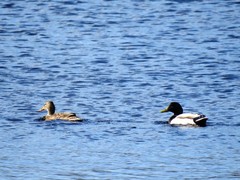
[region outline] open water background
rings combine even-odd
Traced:
[[[56,0],[21,0],[2,0],[0,4],[0,146],[0,179],[37,179],[61,180],[76,179],[217,179],[240,179],[240,108],[240,1],[236,0],[145,0],[100,1]],[[171,127],[165,122],[172,114],[158,112],[172,101],[179,101],[187,112],[202,112],[209,117],[208,126],[204,128],[182,127]],[[81,123],[74,123],[59,121],[45,122],[37,120],[45,114],[35,112],[48,100],[54,101],[58,111],[73,111],[86,120]]]

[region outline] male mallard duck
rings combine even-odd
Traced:
[[[202,114],[184,113],[183,114],[183,109],[181,105],[177,102],[171,102],[169,106],[165,109],[161,111],[161,113],[168,112],[172,112],[174,113],[173,117],[172,115],[168,121],[169,124],[174,125],[193,125],[202,126],[206,126],[206,122],[208,118],[204,115]]]
[[[48,112],[47,115],[42,117],[43,120],[48,120],[46,121],[60,119],[62,120],[75,121],[80,121],[82,120],[78,117],[77,117],[75,113],[55,113],[55,106],[53,102],[51,101],[47,101],[44,105],[40,110],[37,111],[40,112],[44,110],[46,110]]]

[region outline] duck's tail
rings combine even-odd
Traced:
[[[202,127],[206,126],[206,122],[208,119],[206,116],[201,114],[202,115],[200,115],[193,119],[193,120],[197,125]]]
[[[68,120],[71,121],[81,121],[84,120],[80,118],[74,113],[70,113],[68,117]]]

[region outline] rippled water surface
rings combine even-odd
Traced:
[[[0,116],[0,179],[67,179],[213,179],[240,179],[240,139],[240,114],[239,110],[240,104],[240,1],[236,0],[221,1],[217,0],[196,1],[192,0],[133,0],[113,1],[107,0],[91,1],[66,0],[40,1],[24,0],[26,1],[2,0],[0,4]],[[205,113],[209,118],[208,126],[203,128],[185,127],[171,127],[166,122],[171,113],[160,114],[160,110],[166,107],[172,101],[180,101],[185,111]],[[54,101],[58,111],[73,111],[86,120],[79,123],[56,121],[45,122],[38,119],[45,114],[36,112],[48,99]]]

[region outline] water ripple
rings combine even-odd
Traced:
[[[177,0],[157,1],[125,0],[120,2],[102,1],[54,1],[31,2],[27,1],[0,2],[1,11],[0,34],[0,61],[1,119],[0,124],[1,140],[0,147],[2,156],[0,160],[2,172],[1,179],[8,179],[13,177],[21,179],[32,179],[32,173],[39,179],[157,179],[162,176],[166,179],[227,178],[238,178],[239,156],[239,114],[237,110],[240,104],[239,93],[239,3],[235,1],[221,2],[215,1]],[[171,127],[166,122],[170,115],[158,112],[171,101],[180,101],[186,111],[195,112],[201,111],[209,117],[208,126],[203,128],[183,127]],[[80,123],[57,121],[46,122],[38,120],[43,114],[36,112],[47,99],[55,102],[57,111],[74,111],[85,120]],[[191,169],[199,169],[194,174]],[[205,171],[212,171],[208,176]],[[57,171],[48,171],[53,168]]]

